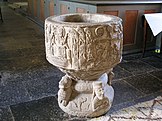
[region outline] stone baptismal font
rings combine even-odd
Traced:
[[[99,116],[105,113],[110,109],[114,96],[114,91],[111,85],[111,82],[114,75],[113,70],[114,66],[121,62],[122,55],[123,41],[123,35],[122,20],[115,16],[100,14],[67,14],[63,15],[57,16],[52,16],[46,19],[45,24],[45,37],[46,57],[49,62],[60,69],[60,70],[67,75],[63,76],[59,83],[58,99],[58,103],[61,109],[65,112],[72,115],[83,117],[94,117]]]

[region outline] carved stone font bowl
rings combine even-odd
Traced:
[[[50,17],[46,19],[46,25],[45,23],[46,33],[46,56],[48,61],[52,64],[56,66],[61,69],[67,73],[72,77],[84,80],[95,80],[99,78],[102,74],[108,71],[121,61],[122,45],[122,41],[123,37],[122,30],[121,19],[117,17],[108,15],[92,14],[68,14],[54,17]]]
[[[110,107],[112,101],[109,96],[105,96],[105,92],[106,93],[114,92],[110,84],[113,74],[112,70],[114,66],[121,62],[122,55],[123,39],[123,35],[122,20],[118,17],[109,15],[99,14],[67,14],[63,15],[57,16],[52,16],[46,19],[45,24],[45,37],[46,57],[49,62],[60,69],[62,71],[66,73],[66,74],[61,80],[59,84],[59,89],[58,96],[59,106],[67,113],[79,116],[87,116],[92,117],[101,115],[107,111]],[[99,86],[103,91],[103,96],[100,97],[97,92]],[[105,72],[104,79],[108,83],[104,84],[103,80],[98,80]],[[103,109],[101,102],[107,104]],[[106,89],[111,92],[105,91]]]

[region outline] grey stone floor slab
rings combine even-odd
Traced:
[[[138,90],[136,89],[132,86],[131,86],[122,80],[118,80],[120,81],[116,81],[112,83],[112,85],[114,89],[115,96],[114,97],[113,105],[122,104],[120,103],[132,101],[140,97],[144,96],[144,94]]]
[[[21,101],[17,100],[17,96],[13,93],[17,93],[15,92],[11,92],[15,90],[15,89],[18,91],[22,91],[18,94],[22,94],[22,98],[18,97],[24,102],[29,101],[29,99],[23,99],[24,95],[25,97],[24,92],[25,94],[27,93],[31,100],[38,99],[44,97],[46,97],[52,95],[56,95],[58,91],[58,83],[64,74],[56,68],[52,67],[45,67],[47,68],[42,68],[38,69],[28,70],[21,72],[17,73],[12,71],[5,72],[5,71],[0,73],[1,77],[1,82],[0,80],[1,88],[2,89],[0,89],[2,93],[1,96],[5,96],[5,98],[3,97],[1,101],[1,104],[6,105],[10,104],[15,103],[15,100],[18,103]],[[10,99],[11,97],[11,100],[8,100],[8,102],[6,102],[8,98]],[[7,94],[5,90],[9,91],[8,92]]]
[[[0,121],[14,121],[14,117],[13,117],[9,107],[5,106],[7,107],[0,107]]]
[[[22,82],[9,81],[9,83],[8,81],[5,85],[1,84],[0,87],[0,106],[10,105],[19,103],[23,102],[30,101],[30,99],[29,95],[24,86],[22,83]]]
[[[52,77],[45,78],[41,78],[37,79],[24,82],[25,87],[29,94],[32,99],[33,100],[38,99],[43,97],[52,96],[56,95],[58,91],[59,88],[58,87],[59,84],[58,83],[61,78],[62,77],[54,76],[50,76]]]
[[[43,45],[41,48],[41,46],[37,46],[38,49],[37,50],[33,49],[36,47],[22,49],[10,50],[4,50],[0,51],[0,54],[1,60],[13,59],[19,57],[30,57],[31,55],[35,55],[36,56],[42,54],[46,55],[45,54]]]
[[[134,54],[131,54],[130,56],[130,54],[123,56],[123,61],[125,62],[139,59],[142,57],[142,53],[138,53]]]
[[[63,112],[59,107],[58,104],[56,97],[51,96],[53,97],[48,97],[37,100],[32,101],[15,105],[10,106],[13,116],[15,120],[16,121],[86,121],[90,119],[91,118],[83,118],[73,116]]]
[[[21,54],[19,50],[14,50],[16,51],[10,50],[2,50],[4,51],[0,51],[0,55],[1,59],[5,60],[8,59],[15,57],[17,57],[21,56]]]
[[[0,81],[0,85],[4,85],[4,86],[8,84],[8,82],[13,81],[18,82],[18,81],[22,82],[23,78],[22,76],[24,76],[18,73],[16,73],[12,71],[1,71],[0,74],[0,78],[1,76]]]
[[[35,68],[36,70],[36,68],[45,67],[49,66],[49,64],[45,58],[45,57],[44,53],[43,55],[31,56],[28,57],[30,58],[23,57],[19,57],[6,60],[0,60],[0,65],[3,65],[0,68],[1,70],[12,71],[23,71]]]
[[[15,50],[21,48],[28,48],[33,46],[29,43],[30,42],[19,40],[20,41],[13,39],[11,40],[10,40],[4,44],[8,45],[6,47],[5,45],[5,50]]]
[[[115,75],[113,80],[115,80],[125,78],[131,76],[132,76],[132,74],[123,68],[120,67],[120,64],[116,66],[113,70],[113,71]]]
[[[65,74],[55,67],[50,65],[48,66],[38,68],[28,69],[30,70],[18,71],[0,71],[0,74],[1,78],[0,82],[4,84],[8,82],[9,81],[16,81],[14,82],[18,81],[25,82],[23,83],[30,81],[39,79],[38,80],[45,78],[51,77],[52,76],[58,78],[60,78],[65,75]]]
[[[146,94],[150,94],[160,91],[162,88],[162,81],[147,73],[139,75],[133,77],[129,77],[124,80],[129,83],[129,84],[133,86],[137,89]]]
[[[153,49],[152,51],[146,51],[143,57],[142,54],[143,53],[138,53],[128,54],[123,56],[123,61],[126,62],[136,60],[138,60],[152,56],[158,56],[156,55],[158,54],[154,53]]]
[[[1,59],[3,60],[0,59],[0,69],[1,71],[6,70],[7,70],[7,71],[12,69],[13,65],[12,63],[14,62],[11,60],[5,60]]]
[[[38,68],[33,68],[29,70],[27,70],[19,73],[17,74],[22,75],[21,78],[24,78],[24,82],[35,80],[39,79],[46,78],[53,76],[57,78],[60,78],[65,75],[63,72],[62,72],[57,68],[49,64],[50,65]]]
[[[149,74],[151,74],[160,80],[162,80],[162,70],[157,70],[159,71],[154,71]]]
[[[123,63],[120,64],[120,67],[126,70],[132,74],[136,75],[139,74],[144,73],[149,71],[153,71],[157,69],[156,68],[150,65],[139,60],[132,60],[134,61],[130,61]]]
[[[158,56],[151,56],[146,58],[140,59],[143,61],[146,63],[147,63],[152,66],[157,68],[160,69],[162,68],[162,58],[156,57]]]
[[[83,121],[86,119],[80,119],[76,117],[72,117],[65,113],[59,108],[58,103],[55,97],[48,97],[38,100],[32,101],[27,103],[23,103],[18,105],[15,105],[11,106],[11,110],[15,119],[15,121]]]

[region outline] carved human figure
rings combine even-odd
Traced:
[[[66,55],[70,53],[67,53],[67,51],[68,47],[69,49],[67,42],[68,34],[65,29],[66,28],[62,27],[57,29],[57,34],[56,32],[57,35],[55,39],[56,47],[56,53],[57,57],[59,57],[64,59],[67,58],[65,59],[69,58],[69,55]]]
[[[97,41],[96,48],[96,53],[97,57],[96,60],[98,61],[97,65],[102,66],[105,64],[100,64],[104,62],[104,60],[108,58],[108,51],[107,53],[108,48],[108,44],[107,40],[103,40],[101,39],[98,43]],[[102,40],[102,44],[101,42]]]
[[[86,28],[88,27],[84,28],[85,36],[86,40],[86,44],[87,48],[86,46],[87,60],[87,68],[89,68],[95,63],[92,63],[95,57],[93,56],[96,54],[92,54],[95,52],[93,44],[95,44],[93,42],[92,33],[90,29],[91,28]]]
[[[113,38],[112,36],[113,41],[111,41],[111,45],[115,50],[116,52],[120,52],[118,51],[123,47],[121,47],[123,43],[120,42],[119,39],[123,38],[122,29],[122,27],[120,25],[116,24],[114,24],[113,27]],[[116,53],[118,55],[121,53]]]
[[[104,96],[104,90],[102,86],[102,81],[97,81],[99,82],[93,82],[93,87],[92,102],[92,110],[95,111],[96,111],[104,107],[105,106],[109,105],[109,101],[107,97]]]
[[[86,67],[85,63],[86,65],[85,60],[86,62],[86,50],[85,45],[86,43],[84,30],[81,28],[79,27],[76,29],[78,33],[78,39],[79,43],[78,41],[79,45],[79,67],[81,67],[85,68]]]
[[[48,37],[50,37],[51,43],[50,42],[51,46],[50,48],[51,50],[51,54],[52,52],[53,56],[56,50],[56,44],[55,39],[56,33],[57,31],[55,26],[52,26],[51,33],[52,34]]]
[[[75,67],[73,68],[78,69],[79,65],[78,67],[79,63],[78,65],[79,57],[79,52],[78,54],[79,50],[78,51],[79,47],[78,40],[79,37],[78,32],[74,29],[72,29],[68,32],[70,33],[68,37],[68,39],[69,47],[71,51],[71,55],[72,67]]]
[[[63,78],[62,76],[61,82],[60,80],[59,84],[58,99],[59,103],[65,106],[67,106],[68,103],[72,92],[71,84],[72,86],[72,81],[66,74]]]
[[[57,32],[56,35],[57,33],[56,40],[56,44],[61,46],[61,44],[62,46],[64,41],[65,35],[65,28],[63,27],[59,27],[61,28],[57,28]]]

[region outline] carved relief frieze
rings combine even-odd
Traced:
[[[48,37],[46,40],[48,44],[47,48],[47,52],[50,53],[58,60],[58,59],[64,63],[68,63],[65,65],[69,67],[66,68],[73,69],[80,69],[82,70],[97,67],[104,68],[104,65],[100,63],[102,63],[112,64],[113,62],[112,61],[116,61],[116,58],[121,58],[117,56],[120,54],[121,44],[122,46],[121,41],[122,35],[120,35],[122,32],[121,26],[114,24],[106,26],[85,27],[78,27],[74,28],[64,27],[59,27],[54,25],[46,26],[46,33]],[[57,66],[57,61],[55,62]],[[110,59],[111,59],[111,63],[110,63]],[[109,41],[112,40],[114,41]],[[110,51],[112,50],[113,52]]]

